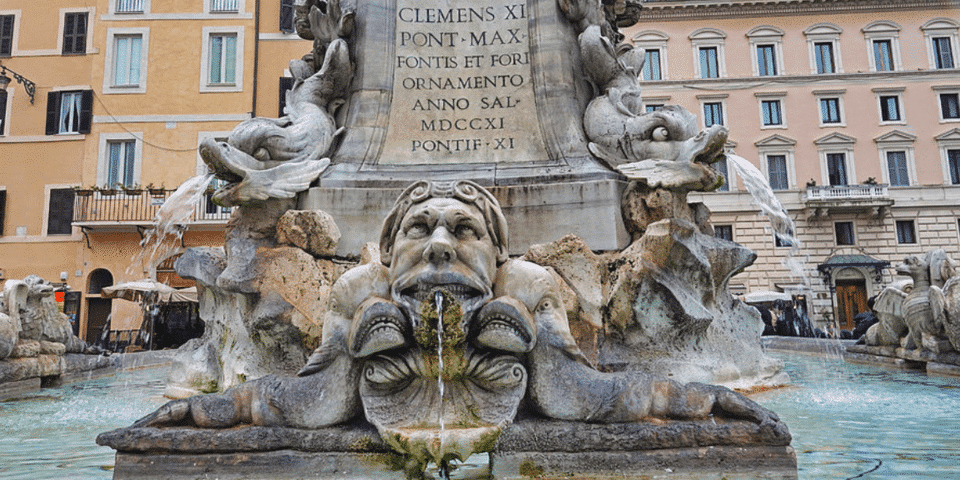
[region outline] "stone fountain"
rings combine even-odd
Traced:
[[[112,365],[109,354],[94,346],[88,345],[74,334],[68,317],[58,309],[55,299],[55,286],[36,275],[30,275],[21,280],[12,279],[5,282],[0,297],[0,396],[19,391],[39,388],[43,382],[55,384],[66,378]]]
[[[879,321],[870,327],[858,344],[847,348],[850,353],[879,357],[890,363],[912,368],[925,368],[928,372],[960,375],[960,263],[952,258],[942,249],[934,249],[921,256],[909,256],[896,267],[896,272],[910,279],[896,281],[885,287],[874,301],[873,309]]]
[[[252,119],[238,125],[226,142],[205,141],[199,151],[212,172],[228,183],[213,195],[220,204],[237,206],[222,248],[191,248],[175,264],[179,275],[197,280],[206,333],[183,349],[168,394],[178,398],[126,428],[102,434],[97,441],[118,450],[115,477],[190,476],[212,472],[219,476],[321,477],[422,476],[430,464],[444,473],[473,453],[489,453],[492,476],[640,474],[661,471],[777,469],[795,475],[796,462],[787,428],[773,413],[732,390],[785,383],[780,364],[760,351],[760,315],[729,295],[727,281],[756,258],[747,248],[713,237],[707,208],[687,202],[687,192],[711,190],[724,182],[709,165],[722,157],[727,131],[720,125],[699,131],[694,116],[678,106],[642,113],[638,79],[644,53],[621,43],[617,27],[634,22],[636,3],[539,0],[497,0],[483,5],[454,1],[349,2],[305,0],[296,2],[298,34],[315,42],[313,50],[289,66],[296,78],[282,119]]]

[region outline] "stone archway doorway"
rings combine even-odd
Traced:
[[[857,314],[868,311],[866,283],[865,279],[838,279],[836,282],[836,295],[837,301],[836,316],[839,329],[852,330],[855,328],[854,318]]]

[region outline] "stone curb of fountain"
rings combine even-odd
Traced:
[[[856,344],[856,340],[843,340],[824,338],[792,337],[776,336],[762,336],[761,341],[762,347],[767,350],[780,350],[806,354],[830,356],[839,356],[844,354],[848,347]]]
[[[765,350],[787,351],[804,354],[839,357],[847,362],[908,370],[925,370],[929,374],[952,376],[960,376],[960,356],[957,352],[937,353],[927,350],[911,350],[890,346],[870,346],[858,344],[856,340],[843,340],[794,337],[765,336],[760,339]]]
[[[49,355],[40,355],[37,357],[0,360],[0,400],[11,398],[45,387],[55,387],[70,383],[112,375],[119,371],[155,367],[172,363],[177,350],[163,350],[161,351],[149,351],[121,354],[114,354],[110,356],[81,354]]]
[[[521,419],[505,428],[491,457],[494,478],[522,478],[532,464],[550,475],[597,475],[611,471],[607,466],[614,465],[621,474],[640,475],[685,465],[729,471],[771,470],[796,475],[796,456],[790,445],[791,437],[786,429],[762,428],[750,422],[715,419],[692,421],[647,422],[623,424],[594,424],[538,419]],[[220,478],[241,478],[245,475],[272,474],[278,459],[284,462],[283,478],[340,478],[344,471],[355,472],[357,478],[383,462],[390,450],[370,423],[360,422],[353,425],[309,430],[274,427],[243,426],[220,430],[200,429],[188,427],[160,428],[123,428],[98,435],[97,443],[117,449],[115,478],[194,478],[203,472],[216,471]],[[377,473],[392,478],[381,466]]]

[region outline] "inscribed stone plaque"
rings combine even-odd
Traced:
[[[531,71],[528,7],[525,0],[397,0],[395,54],[391,60],[394,71],[393,95],[384,150],[391,153],[382,157],[378,163],[395,165],[482,163],[516,163],[548,159],[536,110]]]

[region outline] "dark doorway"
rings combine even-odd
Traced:
[[[857,314],[869,311],[867,304],[866,284],[864,280],[836,280],[836,287],[837,305],[836,312],[838,325],[840,329],[853,330],[855,325],[854,318]]]
[[[111,313],[112,307],[112,299],[89,297],[87,299],[87,322],[84,340],[89,344],[94,344],[98,339]]]
[[[112,300],[101,298],[100,296],[102,288],[113,285],[113,277],[109,270],[103,269],[95,269],[90,273],[86,290],[87,296],[87,314],[86,325],[82,337],[88,344],[92,344],[96,342],[104,326],[107,322],[112,310]]]

